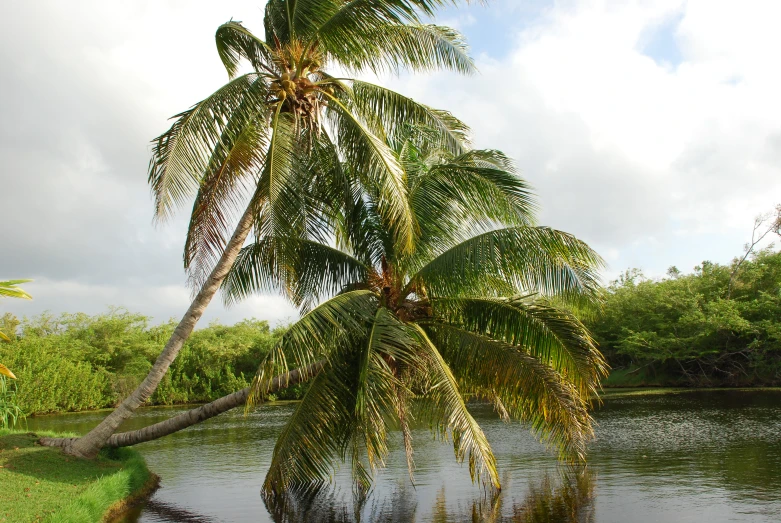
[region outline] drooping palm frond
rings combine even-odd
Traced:
[[[265,391],[260,387],[272,377],[288,370],[287,355],[291,356],[297,368],[304,368],[322,359],[328,360],[332,354],[350,345],[363,336],[367,328],[373,320],[378,303],[376,294],[368,290],[355,290],[338,295],[316,307],[304,315],[289,328],[278,345],[261,364],[252,384],[247,403],[250,407],[265,396]]]
[[[354,399],[353,389],[356,363],[354,359],[340,358],[330,362],[316,377],[277,439],[269,471],[264,482],[263,493],[271,497],[309,490],[327,483],[335,471],[335,461],[346,453],[346,444],[351,438],[354,418],[351,409]]]
[[[579,303],[598,302],[601,290],[597,272],[602,265],[602,259],[588,245],[569,234],[546,227],[510,227],[484,232],[446,250],[418,270],[410,279],[411,285],[423,285],[435,296],[460,296],[464,288],[473,288],[473,282],[479,282],[489,275],[513,284],[516,288],[516,294],[538,293],[544,296],[553,296]],[[487,288],[485,293],[492,294]]]
[[[532,189],[518,174],[513,166],[501,152],[490,150],[472,150],[450,159],[435,164],[418,176],[410,185],[410,193],[411,205],[416,205],[415,211],[421,222],[425,222],[427,206],[439,203],[440,207],[449,202],[453,206],[462,208],[466,218],[473,220],[488,220],[509,225],[533,225],[537,206]]]
[[[429,333],[466,392],[471,392],[487,398],[497,397],[510,417],[528,422],[541,440],[559,449],[562,458],[584,460],[587,442],[593,434],[585,398],[581,396],[566,374],[560,373],[523,349],[494,339],[488,334],[477,334],[443,322],[426,325],[425,331]]]
[[[268,142],[264,127],[248,124],[233,138],[228,133],[223,133],[225,142],[232,141],[230,147],[216,149],[210,162],[211,168],[205,175],[193,206],[184,250],[185,268],[190,274],[191,283],[194,288],[199,288],[221,255],[232,232],[234,221],[243,211],[253,190],[258,174],[263,168]]]
[[[256,121],[265,111],[267,88],[262,78],[256,73],[250,73],[236,78],[205,99],[186,111],[174,116],[175,122],[169,130],[155,139],[149,166],[149,181],[155,201],[155,215],[158,220],[168,218],[176,206],[185,202],[197,191],[212,159],[219,155],[218,150],[224,147],[231,148],[232,140],[224,141],[223,132],[231,126],[237,135],[244,130],[244,125]]]
[[[238,21],[232,20],[218,27],[215,36],[217,50],[221,60],[230,78],[236,77],[241,59],[246,59],[257,73],[266,70],[268,64],[273,63],[274,50],[265,42],[253,34]]]
[[[488,334],[492,339],[500,341],[524,351],[535,358],[542,364],[567,377],[576,387],[580,396],[587,400],[596,395],[601,379],[606,376],[606,363],[587,329],[573,313],[564,309],[551,306],[546,300],[532,297],[499,298],[491,297],[447,297],[431,299],[435,316],[446,322],[476,334]]]
[[[429,376],[429,385],[422,395],[424,417],[436,423],[436,429],[441,433],[447,429],[451,429],[456,459],[460,462],[467,458],[470,475],[474,481],[487,476],[493,488],[501,489],[495,458],[488,442],[481,428],[468,411],[459,387],[450,367],[443,358],[439,349],[420,326],[412,325],[419,339],[422,354],[427,360],[427,369]]]
[[[431,130],[450,154],[459,155],[464,153],[470,141],[469,128],[449,112],[428,107],[396,92],[364,81],[352,80],[351,100],[356,110],[367,119],[375,118],[380,129],[390,134],[388,142],[397,146],[403,143],[408,136],[410,128],[426,128]],[[403,127],[397,124],[404,121]]]
[[[340,100],[332,96],[328,114],[335,128],[336,140],[347,164],[362,176],[366,177],[366,181],[378,191],[377,209],[393,230],[402,252],[410,251],[414,239],[413,220],[409,209],[403,170],[396,156],[386,143],[369,130],[344,104],[345,99]]]
[[[18,287],[19,284],[27,283],[33,281],[28,279],[22,279],[20,280],[12,280],[0,281],[0,297],[8,297],[26,299],[33,299],[30,295]]]
[[[277,239],[271,236],[267,236],[243,248],[223,284],[223,296],[227,304],[234,303],[261,289],[269,291],[281,291],[288,296],[293,303],[306,311],[314,304],[321,299],[337,293],[350,283],[364,280],[369,269],[364,263],[351,255],[333,247],[311,240],[299,238],[284,238],[284,248],[278,248]]]
[[[396,370],[400,366],[414,365],[419,362],[416,340],[411,337],[406,327],[400,322],[385,307],[379,307],[365,343],[359,350],[358,367],[355,395],[355,422],[353,450],[354,468],[359,470],[357,477],[360,490],[367,491],[370,486],[368,473],[372,475],[377,468],[384,467],[388,449],[387,440],[388,424],[404,406],[400,404],[410,394],[405,384],[398,378]],[[370,469],[365,470],[359,458],[364,452]]]

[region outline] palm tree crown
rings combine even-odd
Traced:
[[[401,249],[395,230],[378,211],[381,191],[369,185],[359,186],[329,215],[337,234],[329,239],[286,238],[284,251],[271,246],[280,239],[269,236],[243,249],[222,288],[230,301],[275,284],[306,312],[259,369],[250,403],[262,400],[264,392],[259,384],[275,373],[286,369],[288,357],[301,367],[323,359],[327,361],[280,436],[264,488],[267,493],[280,493],[327,482],[337,461],[350,459],[357,486],[369,487],[374,469],[383,465],[388,452],[387,435],[391,426],[401,427],[412,478],[413,465],[410,425],[413,419],[428,422],[439,436],[452,438],[457,460],[467,459],[473,480],[480,478],[499,489],[495,460],[487,439],[465,406],[465,393],[491,400],[500,416],[529,422],[536,433],[565,456],[582,460],[592,427],[587,407],[606,369],[604,360],[572,309],[598,301],[596,272],[602,261],[587,245],[566,233],[534,225],[534,204],[530,190],[501,152],[488,150],[449,151],[437,130],[408,126],[390,145],[404,168],[405,189],[416,233],[412,249]],[[333,164],[333,169],[351,169],[350,164]]]
[[[364,81],[334,76],[328,71],[383,71],[448,69],[467,74],[475,70],[463,38],[453,29],[422,23],[420,18],[446,2],[439,0],[394,0],[345,2],[341,0],[269,0],[265,12],[265,40],[254,35],[237,20],[219,26],[215,36],[219,55],[231,79],[227,84],[177,117],[170,129],[155,140],[148,178],[156,201],[156,216],[162,220],[195,195],[183,260],[195,286],[202,283],[226,247],[236,217],[246,209],[254,216],[255,236],[262,236],[272,229],[278,234],[297,234],[318,224],[301,219],[311,201],[301,195],[312,182],[312,173],[298,169],[293,158],[303,148],[330,148],[379,188],[378,212],[396,228],[396,239],[409,249],[413,233],[410,213],[405,204],[402,168],[386,143],[385,129],[395,129],[400,123],[411,122],[432,126],[449,137],[448,148],[459,152],[463,147],[464,134],[459,122],[446,112],[435,110],[392,91]],[[242,63],[248,63],[252,69],[240,75]]]

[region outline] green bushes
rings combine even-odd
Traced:
[[[728,291],[731,274],[736,267],[704,262],[691,274],[684,275],[672,267],[665,279],[655,281],[646,279],[639,270],[629,271],[609,287],[604,314],[589,325],[614,371],[606,385],[663,385],[728,386],[781,385],[781,253],[766,249],[743,263],[735,276],[732,292]]]
[[[95,316],[83,314],[64,314],[58,317],[46,314],[20,322],[9,313],[0,319],[0,323],[6,330],[18,334],[11,342],[0,344],[0,357],[18,376],[16,401],[27,415],[53,412],[86,410],[113,406],[139,384],[159,353],[173,328],[173,323],[150,327],[148,318],[122,309],[111,309],[108,313]],[[271,330],[266,321],[246,320],[231,326],[214,324],[193,333],[150,402],[157,404],[207,402],[247,386],[251,380],[259,363],[285,329]]]

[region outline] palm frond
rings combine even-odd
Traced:
[[[567,375],[560,373],[527,352],[521,347],[515,347],[487,336],[468,331],[453,325],[434,323],[425,326],[437,346],[466,391],[490,398],[497,397],[511,417],[530,423],[533,430],[543,442],[558,448],[562,458],[585,460],[586,442],[594,435],[585,397],[580,396]]]
[[[255,121],[265,106],[266,86],[257,73],[250,73],[236,78],[188,110],[173,117],[175,121],[171,128],[154,140],[148,178],[155,200],[155,215],[157,219],[164,219],[169,217],[177,205],[181,205],[197,191],[215,153],[215,149],[222,147],[230,148],[230,142],[222,144],[223,134],[230,124],[241,133],[246,124]]]
[[[278,437],[263,488],[264,495],[274,497],[305,491],[328,483],[336,470],[335,459],[344,455],[346,444],[351,439],[354,418],[351,411],[354,400],[354,375],[355,362],[350,353],[345,353],[345,357],[330,363],[316,376],[308,390]]]
[[[419,339],[421,351],[427,358],[428,365],[426,369],[429,375],[430,385],[422,397],[425,412],[424,417],[435,422],[438,432],[448,428],[452,431],[455,455],[459,463],[468,458],[470,475],[473,481],[479,481],[481,478],[497,489],[501,488],[494,455],[482,430],[467,409],[455,377],[439,350],[420,326],[411,325]]]
[[[230,132],[223,133],[225,142],[232,142],[229,147],[218,147],[210,162],[210,168],[202,182],[193,206],[184,251],[184,264],[190,275],[190,283],[193,288],[199,288],[221,255],[232,232],[234,219],[241,215],[253,190],[257,175],[263,167],[268,143],[264,128],[249,124],[245,126],[234,139],[230,137]]]
[[[307,310],[323,297],[335,294],[352,282],[364,280],[369,267],[355,257],[336,248],[303,238],[288,238],[279,243],[275,237],[267,236],[242,249],[222,286],[223,296],[227,304],[235,303],[254,293],[273,291],[281,291],[287,295],[295,305]]]
[[[580,303],[598,303],[601,294],[597,271],[603,266],[602,258],[587,245],[570,234],[545,227],[510,227],[485,232],[446,250],[421,268],[411,277],[410,286],[424,285],[433,296],[464,296],[463,290],[472,288],[474,283],[490,276],[514,285],[518,294],[538,293],[544,296]]]
[[[353,105],[365,119],[376,118],[380,126],[389,133],[389,142],[394,143],[401,143],[406,134],[406,129],[412,126],[431,129],[447,150],[454,155],[464,154],[469,145],[469,128],[449,112],[435,109],[419,103],[394,91],[364,81],[352,80],[352,99]]]
[[[0,297],[8,297],[26,299],[32,299],[32,297],[17,286],[20,284],[27,283],[33,281],[28,279],[22,279],[20,280],[14,280],[0,281]]]
[[[409,334],[407,329],[385,307],[379,307],[365,345],[360,351],[355,402],[355,437],[359,439],[353,448],[365,450],[371,474],[379,467],[384,467],[388,449],[387,442],[388,422],[405,406],[401,404],[410,393],[405,386],[396,376],[392,367],[407,364],[416,358],[417,343]],[[368,490],[370,484],[364,481],[359,485],[363,491]]]
[[[414,237],[413,220],[408,204],[403,171],[395,154],[384,142],[368,129],[342,101],[348,102],[343,97],[341,101],[332,95],[328,112],[336,130],[336,142],[346,161],[355,171],[365,177],[367,183],[377,191],[377,207],[380,214],[394,232],[400,251],[405,252],[411,250]]]
[[[219,56],[230,78],[236,77],[241,60],[245,59],[249,62],[256,72],[262,72],[273,60],[273,49],[265,42],[257,37],[243,26],[241,22],[232,20],[219,26],[215,34],[216,45]]]
[[[588,400],[597,394],[601,379],[607,375],[607,365],[586,327],[570,312],[564,309],[551,306],[546,300],[520,297],[508,298],[475,297],[471,298],[432,298],[433,313],[443,321],[460,327],[472,333],[486,335],[494,339],[519,348],[562,375],[574,384],[582,398]]]
[[[450,70],[463,74],[473,74],[476,69],[470,56],[468,46],[462,35],[452,28],[429,24],[380,24],[362,31],[331,30],[318,32],[319,40],[333,60],[353,71],[369,70],[375,73],[391,72],[398,73],[404,70],[426,72],[443,69]]]
[[[297,368],[304,368],[322,359],[328,360],[330,355],[353,343],[359,338],[364,336],[376,313],[378,301],[374,293],[367,290],[355,290],[338,295],[319,305],[304,315],[289,328],[277,346],[260,365],[252,384],[247,403],[250,407],[266,395],[261,385],[269,382],[270,377],[288,371],[287,354],[291,356]]]

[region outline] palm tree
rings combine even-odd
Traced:
[[[10,280],[6,281],[0,281],[0,297],[11,297],[25,299],[32,299],[31,296],[21,289],[17,288],[19,284],[30,282],[32,280]],[[0,362],[0,375],[8,377],[12,379],[16,378],[12,371]],[[10,335],[0,330],[0,339],[9,342],[11,341]]]
[[[383,71],[449,69],[468,74],[474,68],[461,35],[451,29],[421,23],[421,15],[431,15],[445,0],[268,0],[264,18],[265,40],[257,37],[236,20],[221,25],[216,32],[217,50],[231,80],[204,100],[176,116],[172,127],[155,140],[148,176],[160,221],[168,218],[178,206],[194,198],[183,261],[197,294],[146,378],[129,397],[94,429],[63,449],[69,454],[93,458],[122,422],[151,396],[223,281],[246,239],[253,233],[255,237],[328,236],[327,224],[320,220],[318,202],[338,194],[338,189],[356,184],[333,170],[318,169],[338,176],[330,181],[314,176],[302,150],[330,151],[330,157],[344,159],[356,168],[352,170],[378,189],[377,212],[392,228],[401,253],[411,249],[414,228],[404,192],[403,169],[386,142],[385,129],[393,131],[400,121],[424,123],[446,135],[450,151],[463,151],[463,127],[446,112],[435,110],[372,83],[332,75],[328,71]],[[252,69],[240,75],[243,62]],[[284,241],[277,241],[277,248],[285,249]]]
[[[592,428],[587,408],[607,368],[589,333],[572,310],[599,302],[599,288],[595,271],[601,266],[601,258],[585,244],[567,233],[535,225],[533,196],[508,159],[497,151],[473,150],[455,154],[442,148],[437,134],[413,129],[392,145],[405,169],[405,185],[416,234],[412,249],[406,249],[387,219],[378,212],[381,189],[368,185],[360,186],[332,217],[337,235],[328,242],[298,237],[284,240],[297,246],[280,259],[271,234],[242,249],[223,287],[228,300],[236,300],[273,282],[306,312],[261,366],[249,394],[249,404],[264,400],[270,376],[287,370],[287,360],[292,358],[299,370],[323,361],[307,393],[278,438],[263,492],[274,495],[327,484],[338,461],[349,459],[358,490],[369,488],[375,469],[384,465],[388,453],[387,434],[393,425],[401,429],[412,479],[413,455],[410,426],[413,419],[429,424],[441,438],[452,437],[456,459],[468,461],[471,477],[500,488],[495,460],[486,437],[465,406],[465,395],[491,400],[500,416],[526,421],[545,442],[558,448],[562,457],[583,459]],[[334,296],[313,308],[309,306],[335,292]]]

